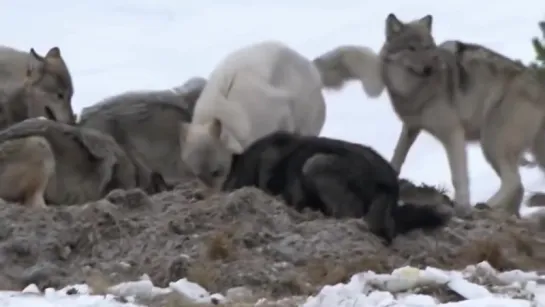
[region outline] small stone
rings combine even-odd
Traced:
[[[245,287],[233,287],[235,288],[231,288],[226,291],[226,300],[230,302],[241,302],[250,299],[253,295],[252,291],[249,289]]]

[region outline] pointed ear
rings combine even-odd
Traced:
[[[40,71],[42,68],[44,60],[45,61],[43,57],[36,52],[34,48],[31,48],[29,52],[29,56],[27,66],[26,74],[27,78],[31,76],[33,72]]]
[[[221,141],[228,150],[234,154],[241,154],[244,150],[243,146],[242,145],[232,133],[227,129],[223,129],[220,138]]]
[[[429,14],[421,18],[417,21],[418,24],[424,26],[431,34],[432,29],[433,19],[432,15]]]
[[[397,17],[395,14],[391,13],[387,16],[386,21],[386,37],[389,38],[398,33],[401,31],[404,25]]]
[[[216,118],[215,117],[209,125],[209,132],[211,136],[219,139],[222,133],[223,128],[220,120]]]
[[[59,47],[55,46],[56,47],[52,47],[47,53],[45,57],[48,58],[60,58],[61,56],[61,52]]]
[[[36,52],[34,48],[31,48],[29,52],[30,56],[35,59],[41,62],[45,61],[44,60],[44,57],[40,55]]]

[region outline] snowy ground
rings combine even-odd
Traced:
[[[434,30],[437,40],[460,39],[483,44],[507,55],[527,62],[534,58],[529,39],[539,34],[537,24],[545,11],[545,2],[536,0],[504,1],[486,5],[471,0],[461,0],[452,3],[426,0],[400,1],[385,1],[370,4],[364,1],[348,0],[333,1],[317,0],[307,5],[285,0],[280,0],[268,3],[243,0],[224,2],[205,0],[199,2],[164,0],[69,1],[57,0],[42,2],[27,0],[3,1],[0,13],[0,26],[3,30],[1,43],[27,50],[32,47],[43,53],[53,46],[59,46],[73,74],[76,89],[74,98],[75,110],[78,111],[106,96],[132,89],[158,89],[172,87],[195,75],[206,76],[218,61],[227,53],[240,46],[264,39],[277,39],[285,42],[309,57],[314,57],[340,44],[363,44],[378,50],[383,41],[384,19],[389,12],[395,12],[401,19],[417,18],[429,13],[434,14]],[[323,135],[369,144],[387,157],[391,157],[400,126],[385,94],[379,99],[366,99],[358,84],[352,84],[339,93],[327,93],[328,115]],[[442,147],[430,137],[425,134],[414,144],[401,175],[414,180],[451,187],[448,165]],[[479,147],[473,145],[469,150],[472,202],[484,201],[499,187],[499,180],[484,160]],[[524,184],[528,191],[543,191],[544,178],[537,170],[527,169],[523,171]],[[23,300],[29,301],[36,298],[21,298],[16,302],[1,296],[2,306],[23,306]],[[98,306],[95,302],[80,306]]]
[[[348,283],[326,286],[315,297],[310,297],[299,305],[303,307],[369,307],[373,306],[404,307],[429,307],[433,306],[454,307],[491,307],[495,306],[516,307],[545,306],[545,276],[540,276],[534,272],[525,273],[517,270],[498,273],[485,261],[460,271],[445,271],[431,267],[421,270],[411,267],[402,267],[389,274],[376,274],[372,272],[364,272],[354,275]],[[141,280],[122,284],[109,288],[106,295],[90,295],[90,289],[85,285],[68,286],[60,290],[46,289],[43,294],[33,285],[28,286],[23,292],[8,292],[0,293],[0,304],[4,307],[22,307],[61,306],[67,304],[74,307],[131,307],[142,306],[135,302],[136,298],[144,299],[173,293],[187,301],[205,304],[217,304],[233,302],[244,297],[230,294],[238,291],[232,291],[225,296],[219,293],[211,294],[201,287],[184,279],[170,283],[168,288],[156,288],[148,279],[142,278]],[[443,288],[456,294],[461,299],[457,302],[441,303],[432,296],[420,293],[427,288]],[[256,302],[255,306],[263,306],[268,300],[262,299]]]

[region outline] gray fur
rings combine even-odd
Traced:
[[[18,138],[33,137],[42,137],[48,141],[53,152],[56,161],[54,175],[50,178],[45,191],[45,200],[46,204],[64,205],[79,204],[100,199],[115,188],[128,189],[136,187],[136,171],[132,163],[123,151],[111,137],[91,129],[80,128],[46,119],[33,118],[17,123],[0,132],[0,145]]]
[[[23,205],[38,208],[46,208],[45,191],[50,179],[54,175],[56,163],[53,151],[47,139],[40,136],[31,136],[27,137],[16,138],[0,143],[0,198],[12,202],[18,202]]]
[[[57,121],[69,124],[75,124],[75,117],[72,109],[71,100],[74,92],[71,75],[58,47],[51,48],[44,57],[31,48],[28,53],[4,46],[0,46],[0,107],[2,112],[0,116],[0,128],[4,128],[10,125],[32,117],[44,116]]]
[[[518,165],[523,163],[523,153],[530,149],[540,167],[545,168],[545,89],[532,71],[500,54],[478,45],[447,40],[438,48],[432,35],[433,16],[428,15],[410,22],[402,22],[392,13],[386,19],[386,40],[379,55],[382,63],[382,73],[376,77],[382,78],[396,114],[403,124],[391,162],[395,169],[399,172],[413,143],[422,131],[426,131],[440,141],[446,150],[455,192],[456,211],[463,217],[471,210],[466,147],[467,142],[480,142],[485,158],[501,179],[501,187],[487,202],[488,206],[501,208],[509,213],[519,215],[523,191]],[[365,67],[365,63],[354,62],[354,66]]]
[[[78,126],[95,129],[112,136],[131,158],[140,171],[142,185],[148,185],[154,183],[144,183],[152,172],[160,174],[169,185],[174,185],[180,181],[187,171],[180,159],[179,128],[180,122],[189,122],[197,99],[206,84],[206,79],[199,77],[192,77],[183,84],[172,89],[156,91],[131,91],[107,98],[90,107],[83,108]]]

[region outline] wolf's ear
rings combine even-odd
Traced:
[[[45,60],[44,57],[37,53],[34,48],[31,48],[29,52],[29,56],[27,60],[26,75],[27,78],[31,76],[34,72],[41,72],[42,67]]]
[[[60,58],[61,56],[61,52],[59,47],[55,46],[56,47],[52,47],[47,53],[45,57],[48,58]]]
[[[417,21],[417,23],[425,27],[431,34],[433,21],[433,16],[429,14],[421,18]]]
[[[223,128],[220,120],[216,118],[215,117],[209,125],[209,132],[211,136],[219,139],[222,133]]]
[[[225,128],[222,123],[219,119],[215,118],[210,124],[209,128],[209,132],[212,137],[219,139],[224,146],[234,154],[238,154],[242,153],[243,149],[242,145],[232,133],[230,130]]]
[[[389,38],[393,35],[394,35],[400,32],[404,25],[397,17],[395,14],[391,13],[387,15],[386,22],[386,37]]]
[[[30,57],[40,62],[42,62],[44,61],[44,57],[37,53],[35,49],[33,48],[31,48],[29,52]]]
[[[229,130],[225,129],[224,129],[221,134],[220,138],[222,142],[226,147],[226,148],[234,154],[241,154],[244,150],[242,145],[234,136]]]

